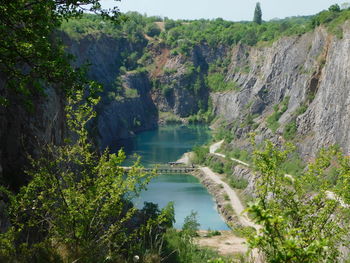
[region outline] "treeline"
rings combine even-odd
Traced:
[[[93,34],[97,35],[103,33],[119,38],[124,37],[133,42],[144,41],[146,35],[163,41],[170,47],[174,49],[176,48],[182,53],[186,54],[193,45],[200,43],[206,43],[211,46],[224,45],[232,45],[241,43],[253,46],[260,42],[268,42],[273,41],[283,36],[300,35],[309,31],[320,25],[324,25],[334,33],[341,37],[341,26],[343,22],[350,18],[350,8],[342,9],[337,5],[333,5],[327,10],[325,10],[313,16],[299,16],[282,19],[276,19],[264,22],[260,25],[256,23],[243,21],[237,22],[226,21],[221,18],[210,20],[206,19],[194,20],[174,20],[155,16],[149,17],[140,14],[136,12],[130,12],[123,15],[123,22],[117,25],[103,20],[99,16],[85,14],[82,19],[76,20],[72,19],[63,23],[61,28],[71,36],[75,38],[80,38],[88,34]]]

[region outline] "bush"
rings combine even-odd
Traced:
[[[207,77],[207,79],[208,85],[210,90],[216,92],[231,90],[236,90],[238,86],[236,82],[230,81],[229,82],[225,81],[225,78],[223,74],[218,72],[214,73],[209,73]]]
[[[242,178],[238,178],[234,175],[229,177],[229,184],[232,188],[239,189],[245,189],[248,185],[248,181],[246,179]]]
[[[249,151],[243,149],[237,148],[234,147],[232,150],[227,153],[227,156],[233,158],[246,162],[251,162],[251,153],[250,155]]]
[[[157,236],[161,236],[165,229],[172,226],[173,220],[173,208],[169,207],[161,212],[154,207],[141,217],[143,212],[138,210],[132,205],[132,201],[152,177],[143,173],[138,162],[127,172],[121,167],[125,155],[121,150],[116,154],[109,154],[106,150],[99,155],[88,139],[86,125],[94,116],[93,108],[99,100],[91,97],[87,101],[82,103],[83,91],[79,91],[68,101],[67,112],[68,124],[75,136],[75,142],[64,146],[49,146],[43,150],[42,156],[37,160],[32,160],[32,167],[26,171],[32,180],[20,189],[19,193],[13,194],[0,186],[0,193],[9,196],[9,211],[8,215],[12,225],[6,233],[0,233],[0,258],[6,262],[72,262],[80,260],[84,262],[104,262],[106,258],[110,258],[117,262],[124,262],[127,257],[148,248]],[[8,248],[6,254],[2,253],[4,246]],[[89,94],[93,96],[92,89]]]
[[[274,107],[274,111],[266,120],[268,128],[274,133],[276,132],[280,125],[278,122],[278,121],[284,112],[288,109],[289,98],[288,96],[284,98],[280,105],[275,105]]]
[[[165,86],[162,86],[162,95],[167,99],[169,99],[171,97],[173,90],[172,88],[167,85],[163,85]]]
[[[128,98],[135,98],[139,97],[138,91],[135,89],[126,88],[125,91],[125,97]]]
[[[207,235],[206,233],[206,237],[220,236],[221,234],[221,232],[216,230],[213,231],[209,229]]]
[[[207,156],[209,153],[209,147],[205,146],[195,146],[193,149],[194,155],[193,162],[196,163],[200,164],[204,164]]]
[[[152,37],[159,36],[159,35],[161,32],[160,28],[154,23],[151,23],[147,25],[145,29],[145,33],[149,36]]]
[[[215,140],[220,140],[224,139],[226,142],[230,142],[234,139],[234,135],[232,131],[227,127],[225,123],[223,123],[215,130],[214,135]]]
[[[301,175],[306,165],[297,152],[292,152],[288,157],[287,161],[281,164],[281,168],[282,170],[285,174],[289,174],[295,176]]]
[[[283,134],[284,139],[289,140],[290,140],[294,139],[297,131],[296,120],[294,119],[286,125],[284,129]]]
[[[224,173],[224,167],[223,163],[218,160],[214,157],[212,157],[212,159],[211,157],[209,161],[208,159],[208,166],[215,172],[220,174]]]

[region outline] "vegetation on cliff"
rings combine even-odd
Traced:
[[[241,44],[251,46],[269,43],[283,36],[302,34],[322,24],[338,37],[342,37],[342,24],[350,15],[350,10],[342,10],[335,5],[313,17],[298,17],[259,23],[225,21],[219,18],[214,20],[178,21],[130,13],[125,16],[124,23],[115,24],[98,16],[82,14],[82,5],[91,4],[89,9],[113,20],[118,16],[117,10],[107,11],[100,8],[99,1],[12,1],[0,5],[0,31],[3,37],[0,53],[0,70],[5,79],[6,89],[1,89],[0,106],[7,107],[11,104],[9,93],[19,97],[29,110],[33,106],[32,99],[43,94],[44,85],[52,85],[64,91],[64,97],[68,100],[67,119],[74,135],[62,146],[51,145],[43,147],[41,157],[32,161],[26,173],[32,180],[16,194],[1,186],[1,201],[6,201],[7,214],[3,217],[9,223],[0,235],[0,260],[6,262],[78,262],[114,262],[129,261],[137,253],[145,262],[160,261],[163,256],[173,258],[175,262],[195,262],[215,256],[210,252],[200,250],[192,243],[196,225],[193,215],[180,233],[171,228],[174,218],[172,205],[160,211],[156,205],[148,204],[141,210],[137,210],[130,201],[146,184],[149,179],[141,171],[138,163],[127,173],[120,167],[124,154],[96,153],[88,137],[86,126],[94,115],[93,109],[98,101],[95,91],[97,84],[88,80],[85,76],[86,69],[71,66],[72,58],[64,52],[64,48],[55,36],[66,34],[76,41],[91,36],[97,38],[107,35],[125,44],[126,48],[121,51],[117,79],[104,93],[104,102],[135,99],[140,95],[137,90],[124,87],[120,76],[132,72],[142,74],[150,73],[154,86],[168,101],[168,105],[175,104],[172,95],[175,89],[185,89],[183,97],[190,98],[195,106],[178,112],[196,121],[213,119],[208,96],[208,92],[239,91],[238,83],[225,78],[229,61],[224,59],[204,60],[195,48],[218,48]],[[293,177],[285,176],[285,163],[290,152],[276,150],[271,143],[267,143],[265,149],[255,150],[253,159],[258,172],[257,201],[249,207],[258,223],[262,225],[262,234],[249,239],[251,246],[260,249],[268,262],[337,262],[341,253],[339,247],[345,244],[348,224],[349,182],[350,161],[337,150],[321,151],[320,156],[304,170],[300,166]],[[278,122],[289,102],[285,101],[277,106],[266,122],[273,133],[278,129]],[[177,68],[166,67],[163,60],[153,61],[154,56],[163,56],[187,60]],[[219,173],[230,171],[232,163],[225,165],[210,159],[209,164]],[[198,162],[205,162],[208,148],[198,147],[195,151]],[[284,137],[289,140],[297,130],[293,121],[285,128]],[[218,132],[218,136],[231,141],[234,137],[227,126]],[[254,115],[249,115],[237,128],[254,127]],[[236,149],[231,155],[249,159],[248,153]],[[242,180],[230,182],[236,187],[245,188],[248,182]],[[336,198],[328,198],[329,189],[342,199],[345,205]],[[247,75],[250,69],[245,66],[234,70]],[[140,120],[133,118],[134,126],[140,126]],[[57,32],[59,26],[63,32]]]
[[[255,203],[250,204],[248,211],[252,213],[255,221],[262,226],[260,234],[251,237],[249,241],[251,247],[259,249],[267,262],[340,262],[347,258],[346,253],[342,250],[342,246],[348,247],[349,243],[348,237],[349,209],[347,193],[349,173],[349,159],[343,155],[336,147],[321,151],[315,161],[308,164],[308,168],[301,175],[293,176],[284,174],[281,165],[286,161],[291,150],[291,145],[286,145],[284,149],[279,150],[271,142],[267,141],[263,149],[254,151],[254,164],[258,175],[256,181],[256,189],[255,193],[257,197]],[[337,179],[335,185],[326,179],[327,170],[337,162]],[[337,198],[331,195],[330,191],[336,191]]]

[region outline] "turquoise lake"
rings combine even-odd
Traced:
[[[148,186],[146,191],[143,191],[139,199],[135,200],[137,207],[141,208],[144,202],[150,202],[157,203],[161,209],[169,202],[173,201],[175,209],[175,228],[181,228],[183,224],[184,218],[190,214],[192,210],[197,212],[197,218],[200,225],[200,229],[223,230],[229,229],[217,211],[215,202],[204,186],[202,186],[197,178],[187,174],[161,174],[152,180]],[[125,165],[131,164],[133,159],[132,155],[136,153],[142,157],[141,162],[145,167],[149,167],[157,163],[165,163],[178,160],[185,152],[190,151],[196,145],[201,145],[209,141],[210,137],[210,132],[207,126],[201,125],[166,125],[154,130],[142,132],[130,139],[121,141],[120,144],[124,149],[128,156]]]

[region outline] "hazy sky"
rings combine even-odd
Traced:
[[[225,19],[234,21],[247,20],[252,20],[256,0],[173,0],[121,0],[121,2],[116,2],[113,0],[102,0],[103,7],[111,7],[117,4],[122,12],[135,11],[149,16],[154,15],[176,19],[191,19],[208,18],[208,19],[220,17]],[[326,9],[331,5],[336,3],[340,4],[346,2],[346,0],[336,1],[338,0],[260,0],[264,20],[269,20],[273,18],[283,18],[288,16],[305,15],[310,15],[315,14],[322,10]]]

